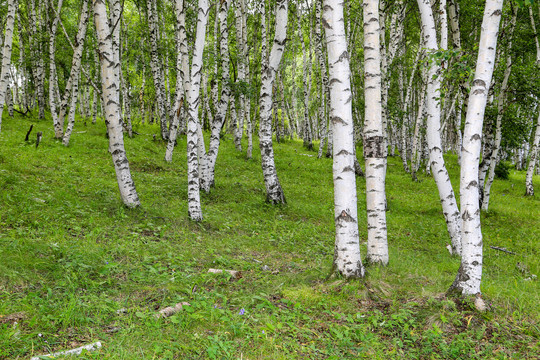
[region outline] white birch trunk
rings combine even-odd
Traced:
[[[222,85],[221,96],[218,103],[215,117],[212,122],[211,127],[211,134],[208,152],[206,155],[199,159],[200,163],[200,188],[208,193],[214,185],[215,164],[216,164],[220,143],[220,134],[225,122],[230,99],[229,72],[228,25],[227,20],[230,0],[222,0],[219,14],[221,39],[220,46],[222,73]]]
[[[429,150],[429,161],[433,176],[437,185],[440,199],[449,234],[451,239],[453,253],[461,254],[461,221],[459,217],[459,211],[448,173],[444,161],[442,149],[440,127],[441,108],[438,98],[440,95],[440,78],[438,74],[440,70],[438,65],[434,61],[429,65],[428,76],[426,107],[427,111],[427,134],[426,134]],[[436,28],[429,0],[417,0],[420,11],[422,20],[422,31],[424,39],[424,46],[428,52],[434,52],[438,50]]]
[[[8,3],[8,13],[7,11],[5,30],[2,57],[2,65],[0,77],[0,132],[1,130],[1,126],[3,109],[6,101],[6,95],[8,86],[11,62],[12,46],[14,28],[16,12],[18,5],[18,0],[9,0]]]
[[[495,169],[499,159],[499,153],[502,137],[502,122],[506,100],[506,93],[508,89],[509,81],[512,69],[512,57],[511,52],[512,50],[513,36],[517,20],[518,7],[514,5],[512,18],[510,24],[510,29],[507,36],[509,39],[507,50],[508,54],[506,60],[506,66],[503,79],[497,101],[497,114],[494,145],[492,152],[491,159],[486,180],[483,189],[480,189],[483,193],[481,204],[482,210],[487,211],[489,210],[490,192],[495,175]]]
[[[99,53],[101,68],[101,76],[102,90],[105,101],[104,105],[105,117],[109,138],[109,151],[111,152],[115,169],[121,197],[124,203],[128,207],[138,207],[140,203],[130,171],[129,164],[124,147],[122,124],[120,120],[120,108],[119,95],[120,91],[115,72],[115,67],[120,65],[114,62],[114,58],[111,38],[106,6],[103,0],[93,0],[95,27],[98,39]]]
[[[147,5],[147,10],[150,38],[150,64],[153,78],[156,97],[157,113],[158,111],[160,122],[161,136],[163,140],[168,140],[169,136],[169,132],[167,127],[168,119],[168,112],[166,108],[165,93],[165,84],[163,76],[163,71],[159,55],[158,44],[159,29],[158,24],[158,17],[156,4],[156,0],[148,0]]]
[[[335,145],[333,151],[334,214],[336,231],[334,257],[334,268],[346,278],[360,278],[364,276],[364,270],[361,259],[359,242],[356,185],[354,169],[354,146],[353,135],[354,129],[352,112],[349,59],[345,34],[345,28],[343,12],[343,3],[339,0],[324,0],[324,7],[323,22],[325,29],[329,68],[330,82],[330,117],[334,125]]]
[[[244,17],[245,19],[243,0],[240,0],[235,9],[236,15],[236,38],[238,46],[238,51],[240,55],[238,58],[238,76],[237,81],[241,82],[245,81],[245,76],[246,58],[245,32],[246,28],[244,24]],[[244,127],[245,109],[245,96],[242,91],[239,96],[238,123],[234,136],[235,147],[237,151],[242,151],[242,140]]]
[[[70,109],[68,115],[68,124],[63,139],[63,145],[68,147],[75,121],[75,114],[77,99],[79,93],[78,88],[80,74],[82,55],[86,34],[87,27],[89,16],[88,0],[84,0],[83,2],[76,41],[77,47],[75,51],[78,52],[77,56],[76,71],[72,72],[73,77],[70,90],[71,96],[71,100]],[[115,64],[118,64],[115,58]]]
[[[176,68],[177,72],[176,91],[176,95],[173,120],[170,128],[170,132],[165,157],[166,162],[171,162],[174,149],[180,125],[180,119],[183,114],[184,116],[184,103],[185,95],[187,91],[186,86],[189,69],[189,61],[188,56],[185,17],[185,11],[184,0],[175,0],[175,7],[177,22],[176,37],[177,57]]]
[[[58,84],[55,53],[56,51],[56,34],[60,15],[63,3],[63,0],[59,0],[56,13],[53,19],[49,36],[49,103],[51,115],[53,120],[53,125],[55,129],[58,125],[57,124],[58,120],[56,96],[58,92]]]
[[[14,114],[14,103],[13,99],[14,97],[11,90],[10,86],[8,86],[6,92],[6,102],[8,109],[8,115],[13,118]]]
[[[439,0],[439,16],[441,32],[440,37],[440,47],[443,51],[448,49],[448,20],[447,16],[446,5],[447,1],[445,0]]]
[[[389,260],[387,241],[385,181],[386,173],[386,159],[387,153],[383,118],[381,56],[379,4],[379,0],[364,0],[363,18],[364,24],[365,98],[364,147],[366,182],[366,205],[368,225],[367,256],[369,262],[379,264],[386,265]],[[333,121],[334,129],[334,135],[337,131],[338,122]],[[334,148],[334,159],[338,152]],[[333,147],[338,148],[337,140]]]
[[[313,149],[311,128],[309,116],[309,91],[310,77],[309,73],[311,65],[310,61],[308,59],[307,52],[311,50],[306,48],[301,20],[301,16],[299,11],[298,16],[298,31],[301,43],[302,56],[303,68],[303,99],[304,111],[303,136],[302,134],[304,146],[309,150]],[[310,54],[309,59],[311,59]]]
[[[44,119],[45,96],[44,98],[44,74],[42,54],[42,44],[39,38],[40,38],[42,31],[38,27],[38,19],[35,0],[29,0],[30,9],[31,27],[30,45],[32,48],[33,55],[34,77],[37,94],[39,118]]]
[[[326,90],[328,86],[328,79],[326,71],[326,62],[322,48],[323,40],[321,17],[321,1],[316,1],[316,15],[317,19],[316,26],[316,40],[317,42],[316,47],[317,55],[319,62],[320,74],[321,80],[319,96],[320,98],[320,103],[318,109],[318,115],[321,126],[321,134],[318,154],[318,158],[322,157],[325,140],[328,140],[327,123],[327,119],[325,115],[325,107],[327,102],[326,95]]]
[[[199,178],[197,151],[197,141],[201,142],[204,140],[197,135],[198,129],[198,111],[200,100],[200,87],[203,59],[204,48],[209,11],[209,7],[208,0],[199,0],[198,13],[195,44],[193,52],[190,81],[188,88],[188,110],[187,143],[188,179],[188,212],[190,219],[200,222],[203,218],[200,201]]]
[[[420,89],[420,97],[418,101],[418,112],[416,117],[415,126],[412,145],[411,158],[411,172],[412,180],[416,181],[418,180],[416,174],[419,168],[421,157],[422,149],[422,139],[421,130],[424,124],[425,106],[425,97],[426,93],[427,81],[423,81],[423,84]],[[423,76],[423,80],[427,80],[427,76]]]
[[[414,63],[413,62],[412,72],[408,82],[405,98],[403,102],[403,115],[404,117],[402,121],[402,153],[401,155],[404,169],[407,173],[410,170],[408,166],[407,159],[407,148],[406,139],[407,125],[406,127],[407,120],[406,120],[409,116],[409,104],[413,91],[413,82],[415,78],[416,72],[420,58],[423,51],[419,48],[416,55]],[[416,131],[416,125],[415,127],[415,133]]]
[[[261,162],[266,190],[266,201],[274,204],[287,203],[278,178],[274,160],[274,154],[272,142],[272,108],[273,104],[272,93],[273,85],[281,60],[284,50],[286,39],[288,19],[288,0],[277,0],[276,5],[276,16],[275,35],[269,59],[263,61],[263,66],[261,78],[262,85],[260,95],[260,115],[259,144],[261,152]]]
[[[539,114],[536,126],[536,129],[533,142],[529,154],[529,161],[526,176],[526,196],[534,196],[533,178],[535,166],[539,156],[540,140],[540,114]]]
[[[64,27],[63,28],[65,35],[73,50],[73,54],[70,75],[67,81],[64,93],[60,105],[58,118],[55,129],[55,137],[58,139],[63,138],[64,119],[67,112],[69,101],[72,96],[77,96],[73,91],[74,84],[79,78],[80,73],[87,27],[89,15],[88,14],[88,1],[83,1],[83,9],[79,23],[78,31],[76,37],[76,41],[75,45],[72,44]],[[61,25],[63,23],[59,20]]]
[[[462,250],[461,265],[451,289],[464,295],[475,295],[480,294],[480,287],[482,272],[482,239],[479,204],[478,177],[478,171],[482,134],[482,126],[489,89],[492,78],[496,53],[498,32],[502,12],[503,0],[487,0],[486,3],[479,46],[479,50],[475,75],[470,94],[463,139],[463,147],[460,186],[461,214],[462,220]]]
[[[532,5],[533,4],[529,5],[529,12],[531,24],[534,34],[536,49],[537,53],[536,56],[536,61],[539,66],[540,64],[540,44],[539,40],[536,26],[533,11],[532,9],[533,5]]]
[[[448,0],[448,15],[450,24],[450,28],[452,35],[452,40],[454,48],[461,49],[461,41],[459,23],[459,9],[458,5],[457,0]]]

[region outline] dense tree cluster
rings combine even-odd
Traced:
[[[133,124],[157,123],[161,139],[167,142],[165,159],[172,162],[177,136],[187,135],[189,218],[198,221],[204,218],[199,191],[210,192],[216,180],[214,175],[222,134],[231,133],[238,151],[245,151],[247,160],[252,157],[254,133],[258,135],[267,201],[273,204],[286,204],[286,191],[280,184],[273,151],[274,142],[300,138],[307,149],[334,159],[336,245],[335,268],[347,278],[365,275],[359,251],[355,175],[365,175],[357,158],[363,155],[367,188],[368,262],[388,264],[385,182],[387,156],[401,156],[404,170],[415,180],[420,169],[432,174],[437,185],[451,242],[451,252],[462,256],[462,265],[453,287],[466,294],[479,294],[482,259],[479,209],[488,210],[497,164],[511,161],[518,170],[527,170],[526,195],[533,195],[533,173],[539,171],[540,113],[540,44],[536,27],[540,27],[540,7],[538,2],[490,0],[351,0],[343,2],[328,0],[138,0],[121,2],[117,0],[8,0],[0,6],[2,25],[2,66],[0,82],[0,125],[3,106],[25,115],[51,116],[55,137],[68,147],[78,115],[81,122],[105,119],[111,153],[123,202],[131,208],[140,205],[124,147],[124,133],[134,137]],[[460,184],[451,184],[443,154],[455,151],[462,166]],[[247,136],[247,149],[242,149],[242,137]],[[455,196],[459,185],[461,209]],[[363,154],[356,153],[357,146],[361,146]]]

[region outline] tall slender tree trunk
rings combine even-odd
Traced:
[[[330,117],[334,125],[334,134],[335,140],[333,164],[334,200],[334,212],[336,232],[334,254],[334,267],[339,273],[348,278],[359,278],[364,276],[364,270],[361,259],[359,243],[356,186],[354,168],[354,146],[353,133],[354,129],[351,102],[350,71],[343,13],[343,2],[339,0],[324,0],[324,21],[329,67],[330,83]]]
[[[188,211],[190,219],[200,222],[203,218],[200,201],[199,176],[198,156],[197,151],[198,148],[197,143],[203,141],[202,136],[197,134],[200,128],[198,124],[198,109],[200,101],[200,86],[202,71],[204,48],[209,11],[209,7],[208,0],[199,0],[198,9],[198,14],[195,44],[193,52],[190,81],[188,88],[188,110],[187,143],[188,179]]]
[[[497,117],[496,122],[494,146],[492,151],[490,165],[487,173],[487,177],[483,188],[479,189],[484,192],[481,197],[481,209],[488,212],[490,197],[490,191],[495,175],[495,169],[499,159],[499,153],[502,137],[502,121],[504,113],[506,100],[506,94],[508,87],[513,64],[511,50],[512,52],[513,35],[517,21],[518,7],[514,5],[512,18],[510,24],[510,29],[507,37],[509,41],[507,48],[506,66],[503,79],[497,101]]]
[[[58,139],[63,138],[64,130],[64,122],[71,97],[76,95],[77,91],[73,91],[73,88],[77,89],[81,68],[82,59],[89,15],[88,12],[88,0],[83,1],[83,10],[81,14],[75,45],[71,43],[67,33],[64,28],[65,35],[73,50],[73,54],[70,74],[66,84],[63,96],[60,104],[58,118],[55,128],[55,137]]]
[[[49,35],[49,102],[50,110],[53,121],[53,125],[55,129],[58,127],[57,101],[58,85],[56,62],[56,34],[60,15],[63,3],[63,0],[59,0],[56,13],[53,19]]]
[[[130,171],[129,164],[124,147],[123,132],[120,116],[120,100],[119,98],[120,90],[114,68],[120,65],[116,63],[114,57],[106,6],[103,0],[93,0],[95,26],[98,40],[100,64],[101,64],[101,76],[102,90],[105,101],[104,105],[105,117],[109,138],[109,148],[114,164],[121,197],[125,205],[129,207],[138,207],[140,203]]]
[[[321,82],[319,95],[320,97],[320,101],[318,109],[318,115],[321,126],[321,133],[318,154],[318,158],[322,157],[325,142],[328,138],[327,125],[327,119],[325,115],[325,107],[327,102],[326,95],[326,91],[328,84],[328,79],[326,71],[326,62],[322,48],[323,42],[323,32],[321,20],[321,1],[317,1],[316,4],[316,38],[317,43],[316,46],[317,56],[319,61],[320,75]]]
[[[428,72],[427,97],[426,101],[427,117],[427,134],[426,134],[429,150],[429,161],[433,176],[437,185],[440,199],[449,234],[451,239],[451,245],[454,253],[460,254],[461,250],[461,221],[453,189],[451,184],[449,175],[445,166],[442,150],[440,127],[441,108],[438,98],[440,95],[440,76],[438,75],[440,68],[435,62],[431,62]],[[422,21],[422,31],[424,39],[424,46],[428,51],[432,53],[438,50],[436,29],[430,2],[430,0],[418,0],[418,5],[420,10]]]
[[[42,43],[40,39],[42,32],[42,23],[38,19],[38,9],[36,9],[36,1],[34,0],[29,1],[30,8],[31,30],[30,45],[32,49],[32,58],[34,69],[34,77],[37,94],[37,98],[39,118],[43,119],[45,115],[45,106],[44,83],[44,67],[42,53]],[[38,1],[37,5],[39,5]]]
[[[63,139],[63,143],[65,146],[69,146],[70,137],[72,133],[75,121],[75,114],[77,99],[79,92],[78,88],[80,73],[83,49],[86,36],[86,33],[89,16],[88,0],[84,0],[81,13],[76,41],[77,47],[75,50],[74,57],[76,69],[72,69],[72,77],[71,87],[69,91],[71,95],[71,99],[70,110],[68,114],[68,124]],[[115,58],[114,63],[120,65]],[[120,118],[120,123],[122,122]]]
[[[229,72],[228,24],[227,20],[230,0],[223,0],[219,11],[220,29],[221,36],[220,49],[222,72],[222,78],[221,95],[216,109],[216,113],[211,125],[211,134],[208,152],[206,155],[199,159],[200,163],[200,186],[203,191],[209,192],[214,185],[215,166],[218,155],[220,143],[220,134],[225,122],[230,99]]]
[[[156,0],[147,0],[147,11],[149,27],[150,43],[151,50],[150,53],[150,62],[154,84],[156,99],[156,103],[160,121],[161,136],[163,140],[168,140],[169,136],[169,132],[167,127],[168,121],[168,111],[166,107],[165,92],[165,83],[163,75],[163,71],[159,54],[159,49],[158,40],[159,35],[158,18]]]
[[[536,49],[536,61],[539,66],[540,64],[540,44],[537,31],[533,10],[533,4],[531,4],[527,7],[529,8],[529,12],[531,24],[534,34]],[[539,14],[540,12],[540,7],[539,9]]]
[[[406,122],[406,118],[410,116],[409,113],[409,105],[413,91],[413,82],[415,78],[416,72],[420,58],[422,54],[422,50],[418,49],[413,65],[411,74],[407,86],[405,98],[403,104],[403,111],[402,138],[402,150],[401,157],[405,172],[409,172],[409,169],[407,161],[407,154],[406,135],[407,129]],[[415,127],[415,134],[416,132],[416,125]],[[423,103],[421,106],[423,107]]]
[[[482,134],[482,126],[489,89],[493,74],[497,45],[497,40],[503,4],[503,0],[487,0],[484,12],[478,57],[473,84],[471,89],[464,131],[462,161],[460,181],[462,232],[462,251],[461,264],[454,282],[450,290],[466,295],[475,295],[480,294],[480,288],[483,258],[482,251],[482,238],[480,216],[478,183],[478,171]]]
[[[539,114],[536,126],[536,129],[532,145],[530,149],[529,156],[529,161],[526,176],[526,196],[534,196],[533,178],[535,166],[536,162],[538,161],[540,145],[540,114]]]
[[[301,20],[301,15],[299,11],[298,16],[298,32],[300,37],[302,53],[303,67],[303,98],[304,112],[303,135],[303,142],[305,147],[309,150],[313,150],[312,137],[312,129],[310,124],[309,111],[309,100],[310,74],[311,62],[309,61],[311,58],[311,50],[306,47]],[[309,57],[307,53],[307,52],[309,52]],[[311,42],[309,45],[312,46]]]
[[[261,77],[262,85],[260,95],[260,117],[259,144],[261,152],[261,161],[266,190],[266,201],[274,204],[287,203],[277,175],[274,158],[274,154],[272,142],[272,109],[273,103],[272,94],[273,84],[276,77],[284,50],[286,39],[288,19],[288,0],[277,0],[276,5],[276,12],[275,33],[272,48],[268,59],[263,59],[263,67]]]
[[[368,233],[367,256],[369,262],[387,265],[389,258],[387,240],[385,182],[386,172],[386,159],[387,153],[384,131],[381,82],[382,78],[381,67],[381,54],[379,16],[379,0],[363,0],[364,7],[363,11],[364,27],[365,97],[364,151],[366,174],[366,205],[368,224]],[[338,124],[334,119],[334,132],[336,132]],[[335,158],[337,148],[333,151]],[[339,146],[336,140],[334,147]]]
[[[246,66],[249,66],[248,59],[246,59],[247,48],[245,43],[247,35],[245,33],[247,29],[245,23],[245,9],[244,0],[240,0],[236,5],[235,11],[236,13],[236,34],[238,49],[240,55],[238,58],[238,81],[244,82],[245,80]],[[242,151],[242,139],[244,130],[245,114],[245,96],[242,91],[239,96],[238,123],[234,136],[235,147],[237,151]]]
[[[176,91],[176,95],[173,120],[170,128],[170,132],[165,157],[166,162],[171,162],[174,149],[179,130],[181,117],[185,114],[184,110],[185,108],[184,103],[185,95],[187,92],[187,78],[189,70],[189,64],[185,18],[185,11],[184,0],[176,0],[175,7],[177,21],[176,38],[177,57],[176,68],[177,72]]]
[[[12,46],[14,27],[16,12],[18,5],[18,0],[9,0],[8,3],[8,13],[7,11],[5,30],[2,57],[2,65],[0,77],[0,131],[1,129],[2,115],[4,106],[6,101],[6,95],[8,87],[9,78],[11,62]]]

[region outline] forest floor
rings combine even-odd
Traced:
[[[216,168],[216,185],[210,194],[202,194],[203,223],[188,221],[185,138],[180,140],[172,164],[163,161],[166,144],[151,137],[159,132],[157,126],[135,126],[138,136],[124,140],[142,207],[131,211],[121,204],[103,123],[85,126],[78,123],[68,148],[53,139],[52,120],[35,121],[30,143],[23,141],[31,121],[19,117],[4,120],[0,141],[0,359],[22,359],[101,341],[101,350],[82,354],[81,359],[437,359],[537,359],[540,354],[540,284],[533,275],[540,275],[540,197],[524,198],[524,173],[510,170],[510,179],[494,181],[490,212],[483,214],[484,254],[483,294],[490,310],[480,314],[469,301],[444,297],[459,267],[459,259],[450,257],[445,245],[449,242],[434,180],[422,173],[416,183],[404,172],[398,158],[389,158],[387,182],[390,263],[387,268],[369,267],[365,281],[346,281],[330,275],[333,254],[334,234],[331,158],[316,159],[316,152],[307,152],[297,140],[275,145],[277,170],[289,204],[278,207],[267,205],[257,144],[252,161],[235,150],[230,134],[222,142]],[[361,250],[366,253],[365,181],[358,178]],[[191,304],[169,318],[155,318],[157,311],[182,301]],[[446,157],[455,190],[460,176],[455,156]],[[208,273],[209,268],[241,270],[241,278]],[[37,150],[34,145],[35,131],[43,131],[44,137]],[[507,248],[513,255],[489,246]],[[534,179],[540,193],[540,176]]]

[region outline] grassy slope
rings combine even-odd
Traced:
[[[331,160],[308,156],[297,142],[276,145],[277,167],[289,205],[275,208],[264,203],[264,189],[257,148],[251,162],[235,150],[229,135],[222,143],[216,170],[216,188],[202,198],[205,220],[200,225],[187,220],[185,139],[181,140],[172,164],[164,163],[164,143],[151,141],[157,127],[139,126],[140,135],[125,142],[143,208],[131,211],[121,206],[103,124],[76,127],[69,149],[54,141],[49,121],[33,121],[35,130],[44,131],[44,140],[37,150],[23,141],[30,120],[19,118],[4,120],[0,142],[0,359],[13,359],[65,349],[100,340],[105,344],[100,352],[86,354],[83,358],[107,359],[230,358],[259,359],[320,358],[533,358],[539,354],[540,287],[538,281],[525,281],[532,274],[539,275],[540,199],[524,197],[524,173],[512,172],[510,180],[494,182],[490,212],[483,219],[485,258],[483,290],[493,310],[485,315],[474,312],[467,303],[444,299],[443,294],[452,282],[460,261],[449,256],[445,247],[448,239],[433,179],[425,177],[415,184],[405,175],[397,159],[389,159],[387,191],[389,204],[388,221],[391,263],[386,269],[369,269],[366,282],[324,281],[331,268],[333,249],[333,212]],[[169,319],[156,320],[152,316],[157,309],[183,301],[191,302],[191,307]],[[236,281],[206,273],[208,268],[242,269],[244,278]],[[359,179],[359,214],[365,214],[364,182]],[[459,170],[453,157],[447,160],[456,187]],[[504,246],[518,254],[514,256],[490,249],[489,245]],[[360,219],[360,238],[366,239],[365,218]],[[115,312],[123,307],[128,311],[121,316]]]

